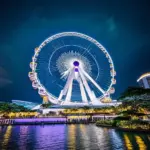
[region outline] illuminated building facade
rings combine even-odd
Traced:
[[[150,73],[146,73],[142,75],[138,78],[137,82],[139,83],[140,87],[146,88],[144,89],[150,88]]]
[[[12,104],[13,103],[20,106],[24,106],[25,108],[32,109],[36,107],[37,106],[39,105],[36,103],[31,102],[27,101],[16,100],[12,100]]]

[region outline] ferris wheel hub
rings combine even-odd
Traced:
[[[79,62],[78,61],[74,61],[73,64],[75,66],[79,66]]]
[[[78,72],[78,68],[74,68],[76,69],[73,71]]]

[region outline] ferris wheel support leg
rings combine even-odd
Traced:
[[[63,95],[63,91],[62,89],[58,98],[58,101],[62,99]]]
[[[97,87],[102,93],[103,94],[105,94],[105,91],[93,80],[91,76],[87,74],[84,70],[81,70],[84,75]]]
[[[82,100],[84,103],[88,103],[88,102],[85,91],[81,78],[79,81],[81,94]]]
[[[74,70],[71,70],[71,71],[68,78],[67,82],[63,90],[63,95],[66,95],[68,89],[70,84],[72,81],[74,77]]]
[[[70,102],[72,93],[72,86],[73,78],[72,78],[69,84],[69,86],[67,94],[65,101],[66,102]]]
[[[79,71],[80,75],[86,90],[89,96],[92,103],[95,104],[99,103],[95,96],[94,91],[91,91],[91,90],[83,74],[81,74],[83,73]]]
[[[65,96],[69,87],[70,82],[73,78],[74,77],[74,73],[73,70],[72,70],[69,75],[68,79],[64,88],[62,89],[64,90],[61,90],[58,100],[61,100],[63,96],[64,94]]]

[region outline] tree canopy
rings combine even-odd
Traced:
[[[128,87],[121,95],[119,98],[119,100],[127,100],[125,99],[132,100],[150,100],[150,89],[146,89],[139,87]]]
[[[30,110],[22,106],[17,105],[12,103],[1,102],[0,105],[0,112],[23,112],[30,111]]]

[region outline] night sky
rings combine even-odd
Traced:
[[[92,0],[88,1],[84,0],[67,1],[63,0],[56,1],[48,0],[47,1],[33,0],[17,1],[13,0],[3,0],[0,4],[0,101],[9,101],[13,99],[24,100],[36,102],[41,102],[41,99],[36,90],[32,89],[31,83],[28,77],[28,72],[30,71],[29,64],[35,48],[46,38],[51,35],[59,32],[68,31],[75,31],[87,34],[99,41],[109,52],[114,62],[117,74],[116,80],[117,78],[116,92],[113,97],[116,98],[129,86],[139,86],[136,82],[137,78],[142,74],[146,72],[150,72],[150,4],[148,1],[136,0],[107,0],[103,1],[99,0],[96,1]]]

